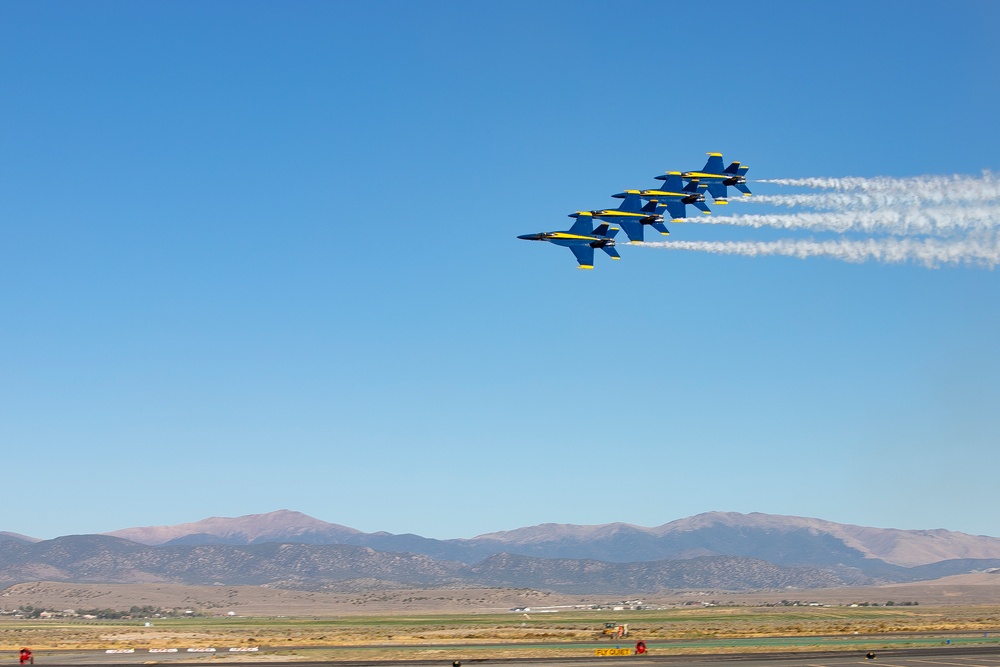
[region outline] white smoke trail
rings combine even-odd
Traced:
[[[743,241],[680,241],[647,243],[637,247],[663,248],[674,250],[690,250],[721,254],[752,256],[775,255],[801,258],[814,257],[828,257],[856,263],[872,260],[884,263],[904,263],[910,261],[918,262],[931,269],[946,264],[962,264],[992,268],[1000,264],[1000,239],[995,237],[987,241],[971,239],[948,241],[937,239],[910,239],[890,238],[855,240],[841,239],[825,241],[803,240],[782,240],[765,242]]]
[[[758,182],[840,191],[835,193],[766,195],[738,198],[732,201],[788,206],[805,206],[818,209],[868,209],[881,207],[962,204],[993,202],[1000,200],[1000,180],[991,171],[984,171],[981,177],[961,176],[925,176],[901,179],[884,177],[868,178],[819,178],[762,180]]]
[[[1000,196],[1000,181],[988,170],[979,178],[962,175],[940,176],[922,176],[906,178],[876,177],[872,178],[856,177],[834,178],[766,179],[757,182],[789,186],[795,186],[842,191],[858,191],[872,193],[926,192],[950,198],[945,201],[980,201],[996,199]]]
[[[804,229],[820,231],[846,232],[857,231],[871,233],[880,232],[901,235],[926,235],[949,236],[981,230],[1000,229],[1000,207],[977,206],[973,207],[882,209],[862,211],[799,213],[759,215],[754,214],[730,216],[704,216],[696,218],[685,218],[684,222],[757,228],[768,227],[783,229]]]
[[[769,227],[787,230],[802,230],[883,235],[872,238],[820,240],[789,239],[763,242],[751,241],[678,241],[645,244],[645,246],[751,256],[778,255],[802,258],[820,256],[851,262],[876,261],[886,263],[914,262],[929,267],[959,264],[995,268],[1000,262],[1000,181],[991,171],[984,171],[981,176],[926,176],[912,177],[767,179],[758,182],[834,191],[822,193],[762,195],[732,200],[784,206],[801,206],[813,209],[809,212],[758,215],[706,216],[685,219],[686,222],[754,228]]]
[[[928,190],[885,192],[812,193],[766,195],[735,198],[731,202],[785,206],[803,206],[815,209],[859,210],[876,208],[930,205],[940,206],[947,205],[965,205],[1000,201],[1000,186],[995,189],[984,188],[973,191],[940,191]]]

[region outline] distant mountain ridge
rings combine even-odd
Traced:
[[[367,533],[284,509],[273,512],[232,518],[215,517],[181,525],[122,529],[107,534],[149,545],[176,544],[204,545],[217,544],[247,545],[269,542],[366,546],[377,550],[419,553],[440,559],[473,563],[502,552],[549,558],[589,558],[613,562],[638,562],[720,555],[751,557],[787,565],[820,565],[841,564],[862,567],[871,559],[909,568],[947,560],[1000,558],[1000,539],[945,530],[906,530],[873,528],[836,523],[819,519],[758,513],[709,512],[650,528],[621,523],[595,525],[547,524],[487,534],[468,539],[438,540],[411,534]]]
[[[784,566],[752,558],[719,556],[649,562],[613,563],[588,559],[549,559],[506,553],[496,554],[476,564],[437,560],[423,555],[383,552],[366,547],[273,542],[250,545],[171,545],[149,546],[105,535],[79,535],[32,543],[0,541],[0,586],[36,581],[84,583],[109,583],[259,586],[309,591],[337,592],[424,588],[480,587],[489,588],[520,588],[578,594],[646,594],[672,590],[758,590],[824,588],[916,581],[1000,566],[1000,559],[943,562],[918,568],[905,568],[881,563],[881,576],[874,576],[851,567]]]
[[[660,527],[664,532],[693,531],[713,525],[728,525],[779,530],[795,527],[826,533],[844,541],[847,546],[858,549],[868,557],[877,558],[899,565],[912,566],[958,558],[996,558],[1000,552],[1000,538],[973,535],[941,529],[919,530],[883,529],[836,523],[819,519],[758,513],[709,512],[672,522]]]
[[[104,534],[148,545],[159,545],[171,543],[224,544],[253,544],[267,542],[290,542],[310,544],[339,544],[365,534],[358,530],[320,520],[299,512],[287,510],[279,510],[270,513],[249,515],[233,518],[213,517],[194,522],[169,526],[138,527],[119,530]]]
[[[568,593],[652,593],[667,589],[715,589],[738,590],[830,587],[912,582],[1000,567],[1000,540],[947,531],[905,531],[858,527],[799,517],[712,512],[650,528],[621,523],[590,526],[549,524],[455,540],[437,540],[409,534],[367,533],[286,510],[232,518],[216,517],[186,524],[125,529],[106,535],[77,535],[36,542],[18,535],[0,535],[0,584],[45,581],[88,583],[171,583],[193,585],[254,585],[325,592],[419,587],[521,587]],[[879,558],[884,553],[898,562]]]

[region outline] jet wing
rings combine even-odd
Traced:
[[[628,237],[630,241],[642,243],[644,239],[643,224],[636,219],[621,219],[616,221]]]
[[[727,186],[720,181],[710,181],[707,185],[707,189],[713,198],[718,203],[724,203],[727,198],[728,194]]]
[[[686,218],[686,205],[682,202],[678,200],[673,200],[666,203],[667,211],[673,220]]]
[[[579,268],[584,269],[592,269],[594,261],[594,248],[589,245],[573,245],[569,247],[575,256],[579,264]]]

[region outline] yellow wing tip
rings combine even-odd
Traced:
[[[589,270],[593,269],[593,265],[579,265],[578,269],[585,269]]]

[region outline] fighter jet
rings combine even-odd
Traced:
[[[600,248],[615,260],[621,259],[615,247],[614,237],[620,230],[616,227],[611,227],[606,221],[594,229],[590,215],[578,217],[572,226],[570,230],[520,235],[519,239],[534,241],[547,241],[557,245],[568,247],[576,257],[580,269],[593,269],[594,255],[594,248]]]
[[[661,208],[665,208],[673,220],[686,219],[686,205],[690,204],[695,206],[705,214],[711,214],[710,210],[705,202],[705,196],[698,191],[700,182],[697,178],[685,185],[680,171],[672,171],[654,178],[665,181],[663,185],[639,192],[641,198],[658,201]],[[614,194],[614,198],[627,198],[627,193]]]
[[[752,194],[746,185],[745,174],[750,167],[741,166],[741,162],[733,162],[727,167],[723,168],[722,153],[708,153],[709,158],[702,171],[683,172],[681,175],[683,179],[688,181],[697,179],[700,187],[708,189],[716,204],[728,204],[728,191],[727,186],[733,186],[747,196]]]
[[[663,216],[659,212],[662,208],[656,200],[651,200],[644,207],[639,190],[630,190],[615,196],[626,199],[618,209],[606,209],[590,211],[578,211],[568,215],[578,220],[586,218],[591,218],[619,225],[625,232],[632,243],[642,243],[644,239],[643,225],[648,225],[665,235],[670,234],[663,224]]]

